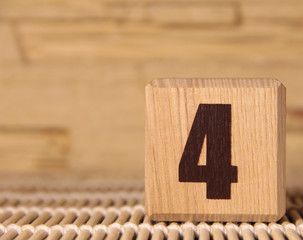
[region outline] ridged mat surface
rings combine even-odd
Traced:
[[[80,182],[74,181],[69,183],[36,181],[30,182],[22,181],[17,183],[8,183],[0,182],[0,240],[21,239],[46,239],[50,240],[61,239],[67,240],[74,239],[136,239],[144,240],[149,239],[213,239],[217,240],[232,239],[243,239],[247,240],[260,239],[275,239],[280,240],[284,239],[297,240],[301,239],[303,235],[303,221],[302,217],[303,211],[303,191],[297,190],[288,191],[288,209],[286,214],[278,223],[216,223],[194,222],[152,222],[144,213],[144,188],[143,183],[126,181],[116,182]]]

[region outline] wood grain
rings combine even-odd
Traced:
[[[138,109],[144,109],[144,95],[137,83],[134,68],[128,63],[122,62],[97,64],[92,64],[73,66],[66,65],[8,66],[0,79],[0,99],[2,103],[0,125],[0,129],[23,128],[21,129],[45,128],[62,129],[68,133],[69,137],[68,146],[70,150],[65,157],[64,163],[66,168],[62,168],[58,163],[57,168],[47,168],[42,164],[35,169],[28,166],[28,162],[36,162],[35,154],[28,156],[25,160],[20,159],[19,163],[23,164],[18,169],[24,172],[32,172],[36,170],[53,172],[67,169],[71,172],[102,178],[143,178],[144,172],[144,163],[143,159],[144,153],[144,112]],[[2,152],[3,157],[0,171],[5,172],[9,169],[14,170],[8,162],[15,160],[13,151],[10,155],[7,150]],[[20,142],[25,142],[21,134],[15,134],[16,138],[20,137]],[[51,148],[47,151],[52,152],[51,144],[45,146]],[[124,117],[116,117],[118,112]],[[31,152],[31,147],[28,143],[28,151]],[[26,82],[21,76],[26,76]],[[115,71],[116,67],[122,71]],[[115,88],[115,95],[111,90]],[[120,98],[115,98],[117,93]],[[53,139],[51,135],[47,139]],[[30,141],[30,137],[26,139]]]
[[[95,18],[99,16],[102,12],[102,8],[98,2],[99,1],[88,1],[84,2],[77,0],[73,1],[69,0],[65,0],[61,1],[55,0],[54,1],[50,0],[43,1],[35,0],[28,0],[24,1],[16,0],[11,1],[2,1],[0,4],[0,17],[8,20],[21,19],[35,19],[39,20],[44,19],[53,19],[57,18],[62,19],[74,19]]]
[[[5,65],[15,63],[19,63],[21,62],[21,58],[16,39],[14,35],[14,30],[12,26],[10,24],[6,23],[0,22],[0,49],[1,53],[0,58],[0,63],[1,65]]]
[[[41,168],[46,168],[53,169],[60,168],[64,169],[68,163],[68,157],[70,149],[70,138],[68,132],[62,129],[50,129],[23,127],[24,128],[16,127],[9,127],[1,128],[0,126],[0,146],[1,158],[10,160],[1,166],[2,170],[7,171],[13,171],[17,172],[24,171],[34,171]]]
[[[285,88],[278,80],[266,79],[156,79],[146,86],[146,132],[145,179],[145,204],[147,213],[153,220],[178,221],[192,220],[199,221],[276,221],[284,214],[285,208],[285,114]],[[238,183],[231,183],[231,200],[215,200],[206,198],[206,184],[194,182],[178,182],[178,166],[199,104],[231,104],[232,111],[231,142],[231,164],[238,167]]]
[[[289,26],[293,27],[298,26],[302,26],[303,22],[302,16],[303,6],[302,1],[297,0],[285,1],[274,1],[269,0],[265,1],[246,1],[242,3],[242,15],[248,25],[255,25],[261,23],[271,27],[276,26]]]
[[[164,26],[169,25],[197,26],[210,25],[214,26],[221,25],[234,25],[238,19],[238,5],[231,1],[230,2],[222,1],[213,3],[210,1],[203,1],[199,2],[193,1],[184,2],[183,0],[175,2],[173,5],[168,2],[157,1],[153,2],[143,1],[117,1],[89,0],[85,2],[77,0],[66,0],[62,1],[54,0],[51,1],[31,0],[22,1],[16,0],[9,1],[5,0],[0,2],[0,17],[9,20],[23,19],[24,20],[47,20],[51,19],[72,20],[76,20],[89,19],[122,22],[153,22]]]
[[[63,164],[57,164],[50,168],[44,167],[30,168],[28,162],[35,162],[36,153],[27,155],[26,161],[20,160],[19,170],[30,174],[37,170],[44,174],[59,172],[65,169],[80,175],[84,174],[98,178],[144,178],[143,160],[144,156],[144,85],[152,79],[162,77],[193,77],[204,76],[215,78],[222,76],[235,77],[264,77],[281,79],[289,91],[287,105],[290,113],[302,111],[303,67],[302,56],[303,52],[302,13],[303,5],[301,0],[245,0],[203,0],[199,1],[189,0],[140,0],[88,0],[84,2],[80,0],[1,0],[0,5],[0,127],[8,130],[13,125],[18,128],[59,128],[69,133],[70,149]],[[302,149],[302,118],[296,113],[288,118],[287,171],[288,185],[303,183],[300,177]],[[14,155],[5,150],[0,161],[0,174],[7,173]],[[24,140],[22,135],[16,134],[16,142]],[[32,152],[30,143],[27,151]]]

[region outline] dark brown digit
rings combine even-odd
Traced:
[[[238,173],[237,167],[231,165],[231,105],[227,104],[200,104],[197,111],[179,165],[179,182],[207,182],[207,199],[231,199],[231,183],[236,183],[238,180]],[[206,158],[206,166],[199,166],[198,163],[204,140],[207,135]]]

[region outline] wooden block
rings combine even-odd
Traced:
[[[279,81],[271,79],[156,79],[146,86],[146,144],[145,167],[145,199],[146,211],[152,220],[171,221],[274,221],[282,217],[285,211],[285,88]]]

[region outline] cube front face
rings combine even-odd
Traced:
[[[161,79],[155,80],[146,87],[146,139],[145,174],[145,198],[146,212],[153,220],[174,221],[194,220],[199,221],[273,221],[279,219],[284,214],[285,208],[285,87],[276,80],[264,79],[245,80],[245,79]]]

